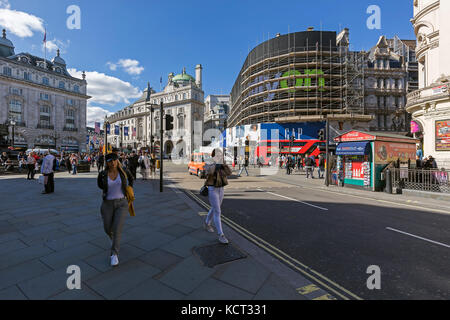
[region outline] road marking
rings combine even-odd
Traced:
[[[329,209],[317,206],[309,203],[292,198],[281,195],[274,193],[266,191],[266,193],[270,194],[283,198],[293,201],[297,202],[313,207],[321,210],[328,211]]]
[[[388,227],[386,229],[396,232],[400,233],[413,237],[429,242],[439,245],[449,248],[450,248],[450,245],[448,245],[435,241],[425,238],[412,234],[395,229]]]
[[[237,232],[261,248],[265,250],[292,267],[294,269],[298,271],[314,281],[329,291],[333,292],[337,296],[345,300],[351,300],[347,296],[328,285],[329,284],[335,287],[358,301],[363,299],[361,298],[326,277],[318,272],[310,268],[264,240],[255,235],[222,214],[223,221]],[[185,192],[209,210],[211,207],[189,190],[185,189]],[[298,267],[299,264],[302,268]]]
[[[275,179],[271,178],[273,179],[265,179],[288,184],[302,188],[313,190],[318,190],[339,195],[341,196],[345,195],[351,197],[368,200],[371,200],[377,202],[381,202],[391,204],[393,204],[397,206],[402,206],[409,207],[413,208],[417,210],[417,205],[409,205],[409,204],[377,199],[349,194],[344,192],[340,192],[328,190],[322,187],[309,187],[302,185],[295,184],[289,181],[284,181],[280,179]],[[421,207],[422,210],[427,211],[435,212],[439,213],[450,214],[450,211],[430,208]],[[442,209],[442,206],[438,206],[441,207]]]
[[[312,299],[313,300],[337,300],[337,299],[328,294],[322,296]]]
[[[320,290],[320,288],[313,284],[306,286],[296,289],[297,292],[302,295],[306,295],[316,291],[319,290]]]

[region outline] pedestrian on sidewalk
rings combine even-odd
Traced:
[[[324,154],[320,154],[319,156],[318,165],[318,171],[319,179],[325,178],[324,177],[325,167],[325,159],[323,155]]]
[[[139,163],[141,170],[141,174],[143,178],[143,180],[148,180],[148,179],[150,172],[150,160],[146,151],[144,151],[143,155],[141,155],[139,159]]]
[[[245,170],[247,176],[249,176],[249,174],[247,168],[249,163],[248,158],[248,156],[245,156],[245,159],[243,163],[241,163],[242,165],[240,170],[238,174],[238,176],[239,178],[244,170]]]
[[[204,223],[204,226],[207,231],[213,233],[214,231],[211,225],[213,219],[219,237],[219,241],[224,244],[228,244],[229,242],[223,232],[221,220],[221,207],[224,196],[224,187],[228,184],[227,177],[231,175],[231,169],[225,164],[223,164],[222,151],[219,149],[214,149],[211,155],[213,159],[211,163],[205,165],[206,176],[207,175],[205,184],[208,188],[208,195],[211,208]]]
[[[27,180],[34,180],[35,170],[36,160],[34,157],[32,152],[30,152],[27,158],[27,170],[28,168],[27,176]]]
[[[314,161],[310,156],[310,154],[307,154],[305,160],[305,166],[306,174],[306,178],[309,179],[309,175],[311,175],[312,179],[314,179],[313,172],[314,165]]]
[[[78,158],[75,154],[73,154],[71,160],[71,165],[73,170],[72,174],[75,175],[77,174]]]
[[[111,241],[111,266],[117,266],[119,263],[118,257],[120,248],[120,242],[122,231],[128,211],[128,202],[126,197],[126,193],[127,186],[133,186],[133,179],[132,175],[127,169],[123,169],[119,162],[117,154],[112,153],[105,156],[107,164],[105,170],[101,171],[98,176],[98,187],[103,190],[103,202],[101,206],[101,213],[105,232]]]
[[[150,165],[151,177],[154,178],[156,171],[156,157],[154,153],[151,153],[150,161]]]
[[[44,194],[49,194],[54,192],[54,173],[56,169],[56,157],[51,154],[50,150],[48,150],[45,157],[44,157],[41,168],[41,172],[44,176],[44,184],[45,190],[41,193]]]
[[[104,171],[103,170],[105,158],[102,152],[98,157],[97,160],[97,166],[98,172]]]

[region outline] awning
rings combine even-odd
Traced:
[[[340,143],[337,147],[336,151],[336,155],[366,155],[369,148],[368,147],[371,143],[367,141],[365,142],[352,142]]]

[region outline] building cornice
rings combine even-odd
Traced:
[[[37,71],[45,73],[49,75],[56,76],[80,83],[85,85],[87,84],[86,80],[80,79],[62,74],[54,72],[49,71],[33,65],[25,65],[24,63],[11,59],[0,57],[0,61],[11,63],[24,68],[29,68],[34,70]]]
[[[437,0],[437,1],[429,5],[418,12],[411,21],[415,26],[416,22],[422,18],[433,10],[438,8],[440,5],[440,0]]]
[[[0,74],[0,80],[3,80],[19,84],[33,87],[41,89],[47,91],[54,91],[62,94],[69,95],[79,98],[85,99],[87,100],[93,97],[86,95],[79,93],[78,93],[71,91],[62,90],[58,88],[47,86],[33,82],[19,79],[12,77],[6,76],[2,74]]]

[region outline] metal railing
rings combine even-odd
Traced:
[[[395,168],[391,170],[393,187],[399,189],[405,189],[423,191],[446,193],[450,193],[450,171],[434,169],[417,169]]]

